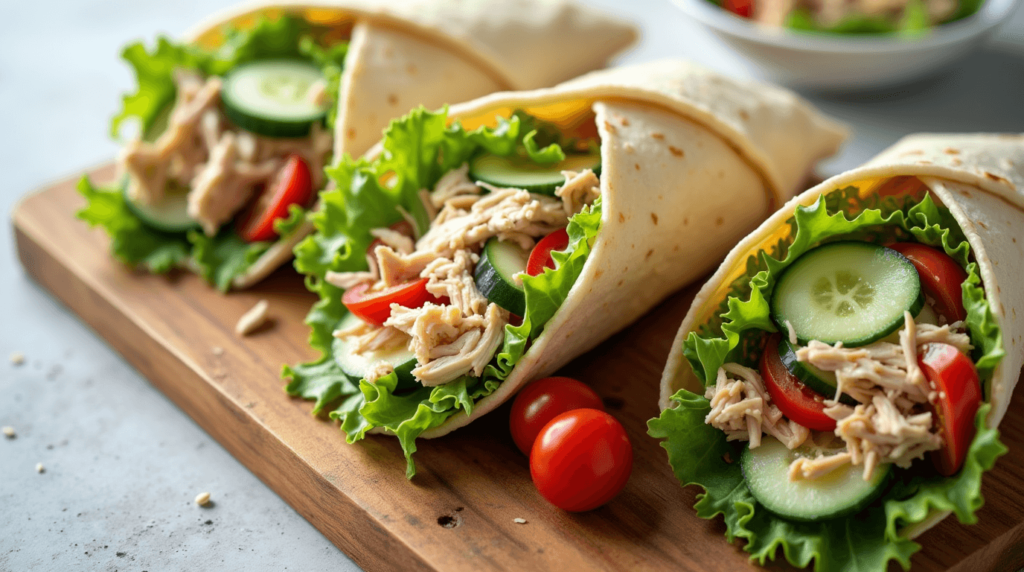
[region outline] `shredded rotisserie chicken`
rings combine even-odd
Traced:
[[[838,391],[824,412],[837,421],[836,435],[846,443],[846,451],[838,454],[798,459],[790,466],[790,480],[816,478],[847,463],[863,466],[863,478],[869,480],[880,463],[892,463],[905,468],[929,451],[941,448],[941,443],[928,404],[936,398],[935,388],[929,385],[917,364],[917,358],[928,343],[946,343],[967,354],[971,348],[969,337],[960,331],[964,325],[959,322],[942,326],[915,323],[913,317],[906,312],[904,329],[900,331],[900,345],[880,341],[860,348],[844,348],[840,343],[833,346],[815,341],[797,351],[797,358],[822,370],[835,372]],[[858,402],[855,408],[836,402],[840,392],[848,395]]]
[[[419,363],[412,373],[424,386],[443,385],[463,375],[480,376],[502,342],[510,314],[486,299],[476,286],[474,272],[484,242],[494,237],[515,242],[528,251],[537,239],[566,226],[570,217],[599,196],[599,180],[590,170],[581,173],[565,172],[566,184],[555,191],[558,198],[532,194],[524,190],[499,188],[483,184],[486,193],[468,177],[468,165],[444,174],[432,192],[421,191],[420,196],[432,219],[431,227],[416,243],[394,231],[379,228],[372,233],[383,242],[368,259],[370,270],[361,272],[329,272],[325,279],[337,287],[346,289],[363,284],[371,284],[368,293],[418,278],[427,278],[427,292],[440,299],[448,299],[444,305],[430,303],[414,309],[393,305],[385,327],[403,334]]]
[[[716,384],[707,388],[705,395],[711,402],[711,410],[705,419],[706,423],[725,432],[728,440],[747,440],[751,449],[760,446],[762,431],[778,439],[791,450],[804,443],[810,434],[807,428],[785,418],[780,410],[770,402],[770,398],[764,387],[763,380],[757,371],[735,363],[728,363],[719,368]]]
[[[273,138],[258,136],[235,127],[228,122],[219,108],[221,79],[215,76],[205,79],[192,72],[179,70],[174,74],[178,93],[164,132],[151,143],[136,137],[121,150],[119,161],[129,178],[128,197],[143,204],[154,204],[161,200],[169,186],[188,190],[188,214],[199,222],[207,235],[212,236],[250,201],[259,188],[270,186],[291,154],[299,155],[308,165],[314,188],[321,188],[323,181],[323,166],[333,146],[332,134],[315,123],[309,136],[302,138]]]

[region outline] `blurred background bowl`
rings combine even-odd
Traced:
[[[765,26],[735,15],[705,0],[671,0],[688,16],[706,27],[754,64],[764,79],[794,87],[833,92],[884,88],[910,82],[934,74],[967,55],[991,36],[992,32],[1012,14],[1021,0],[985,0],[978,12],[964,19],[935,27],[925,35],[910,38],[890,35],[852,35],[800,32],[785,28]]]

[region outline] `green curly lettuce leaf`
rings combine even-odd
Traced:
[[[706,491],[699,496],[695,508],[700,518],[711,519],[722,514],[726,527],[726,539],[731,542],[738,538],[745,540],[744,550],[762,565],[768,560],[774,560],[780,546],[788,563],[804,568],[813,562],[815,572],[866,571],[886,570],[889,561],[894,560],[905,569],[909,568],[911,555],[921,547],[907,538],[886,538],[886,515],[882,509],[874,506],[856,515],[815,524],[791,522],[773,515],[758,504],[746,485],[738,461],[743,446],[728,442],[724,433],[706,424],[704,420],[710,409],[709,400],[682,389],[671,398],[679,405],[663,411],[661,416],[648,422],[648,434],[661,442],[676,476],[684,485],[699,485]]]
[[[248,243],[243,239],[230,227],[226,227],[214,237],[209,237],[199,231],[189,231],[187,240],[192,244],[191,261],[194,268],[200,276],[223,292],[229,291],[234,278],[243,275],[270,246],[269,242]]]
[[[891,559],[909,568],[909,558],[920,546],[900,536],[898,530],[921,522],[936,511],[949,510],[967,525],[976,521],[975,511],[982,506],[981,477],[1006,450],[996,429],[987,429],[984,422],[991,405],[983,404],[975,419],[976,433],[961,471],[952,477],[922,476],[900,470],[896,472],[897,485],[867,509],[855,515],[817,525],[800,524],[772,515],[754,502],[736,464],[721,460],[726,453],[737,460],[741,445],[727,443],[725,434],[703,423],[709,408],[707,400],[684,390],[672,397],[678,406],[649,421],[649,435],[661,440],[677,477],[684,485],[697,484],[707,489],[695,507],[702,519],[724,514],[729,542],[738,537],[748,541],[744,549],[761,563],[774,558],[779,546],[789,563],[803,567],[813,562],[815,571],[884,569]],[[968,327],[975,350],[973,357],[984,387],[1004,354],[1000,330],[982,289],[977,263],[970,261],[970,247],[952,215],[926,195],[921,201],[856,197],[856,188],[821,196],[813,206],[797,208],[789,224],[795,229],[792,242],[779,244],[771,254],[762,251],[760,259],[749,261],[745,286],[741,284],[726,301],[718,331],[691,332],[682,349],[698,377],[709,381],[724,362],[746,359],[745,346],[761,347],[751,341],[777,329],[770,319],[768,301],[777,276],[800,255],[827,241],[852,238],[877,241],[910,239],[939,248],[966,268],[968,277],[962,286]]]
[[[94,186],[87,176],[83,176],[76,188],[87,201],[86,206],[77,212],[76,217],[93,227],[101,226],[111,238],[111,250],[117,259],[131,266],[141,266],[154,273],[163,273],[184,266],[189,259],[190,245],[183,234],[164,233],[147,227],[129,209],[120,187],[103,188]]]
[[[528,339],[539,334],[579,275],[600,224],[600,203],[573,217],[569,223],[570,247],[563,253],[552,253],[557,265],[540,276],[524,278],[527,306],[522,327],[507,326],[504,347],[479,378],[465,376],[439,387],[400,390],[394,373],[371,383],[347,378],[334,361],[332,333],[347,311],[341,302],[342,290],[324,281],[325,273],[366,270],[365,252],[373,238],[369,231],[404,220],[400,209],[412,215],[420,232],[427,230],[430,222],[419,196],[420,189],[432,189],[443,174],[464,164],[477,151],[504,155],[523,152],[522,125],[527,124],[533,129],[551,128],[520,112],[507,120],[499,118],[497,127],[466,131],[458,122],[447,126],[447,109],[433,112],[420,108],[391,123],[384,133],[383,152],[372,161],[345,157],[327,171],[336,188],[321,194],[322,209],[309,215],[316,231],[295,247],[295,267],[306,276],[306,287],[320,297],[305,320],[311,330],[309,344],[322,355],[314,362],[284,368],[283,377],[291,379],[285,389],[289,394],[316,401],[314,413],[335,404],[329,415],[339,422],[349,444],[362,439],[370,429],[381,428],[398,437],[407,461],[407,477],[415,476],[415,439],[425,431],[438,426],[460,411],[471,414],[476,402],[496,390],[521,357]]]

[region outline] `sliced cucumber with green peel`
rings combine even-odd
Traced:
[[[124,187],[124,198],[127,208],[148,227],[164,232],[173,233],[183,233],[194,228],[198,228],[199,224],[196,220],[189,216],[187,198],[189,189],[183,188],[170,187],[165,190],[164,196],[157,204],[147,205],[135,202],[128,196],[127,183]]]
[[[891,464],[881,464],[876,467],[870,481],[863,480],[863,467],[849,464],[840,467],[827,474],[812,480],[805,479],[791,482],[788,477],[789,465],[799,457],[812,455],[809,451],[800,448],[791,451],[775,438],[765,437],[759,447],[753,449],[745,448],[740,457],[740,465],[747,485],[754,498],[769,511],[781,517],[795,521],[812,522],[838,518],[859,512],[880,495],[885,489],[891,470]]]
[[[353,352],[353,339],[342,339],[334,338],[332,352],[336,362],[345,374],[355,383],[366,378],[372,368],[382,361],[386,362],[392,366],[398,378],[397,390],[420,387],[412,374],[412,370],[417,366],[416,354],[404,347],[375,351]],[[342,330],[356,326],[361,322],[360,318],[352,314],[347,314],[338,324],[337,329]]]
[[[514,314],[522,317],[525,313],[525,293],[521,285],[517,284],[514,278],[519,272],[525,272],[530,253],[524,250],[516,243],[492,238],[485,245],[480,259],[476,267],[474,275],[477,288],[489,301]]]
[[[308,136],[314,123],[323,121],[328,110],[309,98],[310,87],[322,79],[321,71],[311,63],[303,60],[265,60],[242,65],[234,69],[224,79],[221,98],[225,115],[240,128],[263,136],[289,138]]]
[[[841,342],[848,347],[862,346],[883,338],[902,327],[906,310],[916,315],[924,304],[919,275],[911,262],[895,250],[865,242],[835,242],[814,248],[798,258],[779,277],[771,297],[771,316],[780,331],[787,332],[786,321],[792,325],[800,344],[805,345],[813,339],[830,344]]]
[[[556,189],[565,183],[565,178],[560,172],[567,170],[579,172],[589,168],[600,176],[601,161],[600,149],[596,148],[589,153],[569,155],[563,161],[550,165],[539,165],[523,156],[513,155],[507,157],[484,153],[470,160],[469,177],[475,181],[485,182],[498,187],[517,188],[540,194],[553,195]]]
[[[782,363],[786,366],[787,370],[811,389],[829,399],[834,399],[837,387],[837,380],[834,372],[822,370],[806,362],[798,361],[796,353],[796,347],[791,344],[787,338],[781,338],[777,350],[779,352]],[[856,405],[857,401],[845,394],[841,394],[839,401],[851,405]],[[769,351],[774,348],[766,348],[765,351]]]

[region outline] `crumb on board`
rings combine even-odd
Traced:
[[[21,352],[15,351],[10,354],[10,361],[13,365],[18,366],[25,364],[25,355]]]
[[[196,505],[202,506],[206,506],[210,501],[211,496],[209,492],[201,492],[195,497],[194,501]]]
[[[213,346],[211,352],[216,356],[221,356],[225,353],[223,348],[218,346]]]
[[[527,522],[527,520],[523,518],[515,518],[513,521],[514,523],[519,524],[526,524]]]
[[[41,473],[40,474],[45,472],[45,468],[43,464],[38,462],[35,468],[37,473]]]
[[[5,437],[9,439],[12,439],[16,437],[16,432],[14,428],[10,426],[5,426],[2,428],[2,432]]]
[[[245,336],[250,334],[266,322],[268,313],[269,303],[265,300],[260,300],[247,312],[239,319],[235,329],[236,334],[240,336]]]

